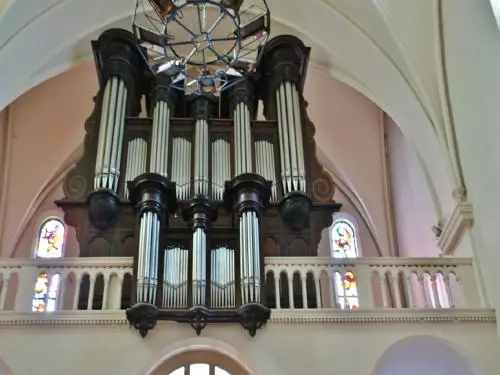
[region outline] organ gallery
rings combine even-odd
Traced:
[[[207,324],[238,323],[253,336],[270,317],[269,303],[275,303],[279,284],[266,279],[263,264],[265,256],[316,256],[322,230],[330,225],[332,216],[341,207],[333,200],[334,184],[316,158],[313,123],[308,119],[303,91],[310,51],[298,38],[288,35],[269,37],[270,19],[267,7],[247,8],[252,1],[141,1],[137,3],[150,8],[135,13],[132,31],[110,28],[92,43],[100,88],[95,98],[94,110],[85,124],[84,155],[64,180],[65,197],[56,203],[64,209],[66,222],[76,230],[81,256],[134,256],[134,273],[126,318],[144,337],[161,319],[190,324],[199,335]],[[152,28],[144,21],[151,18],[164,28]]]

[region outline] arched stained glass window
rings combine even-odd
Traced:
[[[65,238],[65,225],[61,220],[54,218],[50,218],[42,224],[39,231],[35,254],[35,258],[58,258],[62,257]]]
[[[331,228],[331,249],[332,257],[337,258],[357,258],[359,253],[354,224],[349,220],[343,218],[334,221]],[[337,306],[342,309],[357,309],[359,305],[356,277],[355,273],[349,271],[344,273],[336,272],[334,277]]]
[[[219,367],[211,365],[204,363],[194,363],[196,364],[191,364],[177,369],[168,375],[231,375],[226,371]]]
[[[359,257],[356,239],[356,235],[354,225],[349,221],[345,219],[341,219],[335,221],[332,226],[331,230],[332,246],[332,256],[335,258],[355,258]]]
[[[35,258],[40,259],[49,259],[60,258],[63,256],[64,244],[66,231],[64,223],[60,219],[54,218],[49,218],[43,222],[39,229],[35,252]],[[38,275],[34,285],[32,303],[32,312],[51,312],[56,310],[57,306],[57,302],[61,281],[61,275],[57,273],[50,274],[44,271]]]

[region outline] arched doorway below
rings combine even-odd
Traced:
[[[231,375],[231,374],[217,366],[211,364],[201,363],[193,363],[179,368],[170,373],[169,375]]]
[[[244,368],[231,358],[217,351],[205,350],[191,350],[179,354],[167,360],[152,371],[149,375],[252,375]]]

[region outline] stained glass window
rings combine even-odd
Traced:
[[[60,282],[60,274],[55,274],[49,278],[49,276],[46,272],[42,272],[38,277],[35,283],[34,289],[34,293],[32,303],[32,311],[37,312],[51,312],[56,310],[56,304]]]
[[[343,219],[335,221],[331,228],[332,248],[332,256],[336,258],[354,258],[358,257],[358,252],[355,234],[354,227],[349,221]]]
[[[35,254],[36,258],[57,258],[62,257],[65,237],[65,227],[63,222],[58,219],[53,218],[45,221],[42,225],[39,232],[36,250]]]
[[[43,222],[39,230],[35,254],[35,258],[43,259],[52,258],[61,258],[63,255],[63,251],[65,236],[65,224],[60,220],[55,218],[51,218]],[[34,286],[32,304],[32,311],[37,312],[51,312],[56,310],[60,284],[61,282],[61,274],[56,274],[50,275],[46,272],[41,272],[36,279]]]
[[[359,256],[354,225],[349,221],[345,219],[339,219],[334,222],[331,228],[332,252],[332,257],[337,258],[356,258]],[[342,274],[336,271],[335,276],[335,284],[337,303],[338,306],[343,309],[357,309],[359,305],[356,276],[353,272],[349,271]]]

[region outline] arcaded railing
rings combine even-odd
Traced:
[[[265,262],[267,305],[274,309],[368,309],[411,308],[415,309],[450,308],[480,308],[484,307],[471,258],[361,258],[352,260],[310,257],[266,257]],[[0,310],[26,312],[38,309],[46,311],[61,310],[118,310],[128,307],[130,303],[133,258],[101,258],[71,258],[48,260],[9,259],[0,261]]]
[[[268,294],[274,289],[274,295],[279,297],[268,302],[270,307],[278,309],[317,308],[352,308],[368,309],[379,308],[482,308],[482,300],[471,259],[465,258],[371,258],[339,259],[312,257],[266,257],[265,262],[266,281]]]
[[[94,309],[113,310],[121,309],[130,297],[130,285],[133,262],[132,258],[104,257],[97,258],[69,258],[40,260],[16,259],[0,260],[0,310],[33,311],[33,299],[42,296],[39,290],[43,285],[37,287],[41,280],[46,279],[46,305],[45,310],[90,310]],[[52,296],[54,301],[53,306],[49,303]]]

